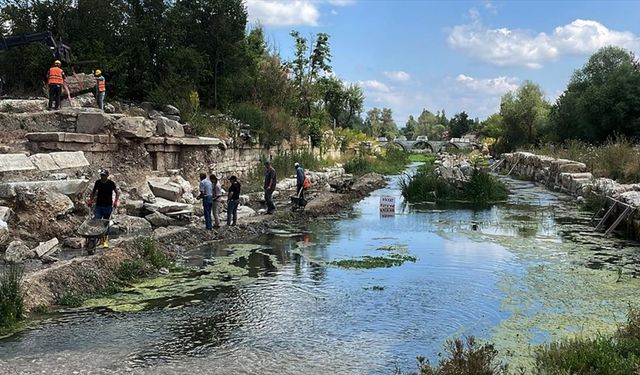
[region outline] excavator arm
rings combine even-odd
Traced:
[[[19,46],[42,42],[49,48],[54,58],[59,60],[64,64],[71,64],[71,51],[70,47],[62,43],[56,43],[51,33],[49,32],[39,32],[37,33],[23,34],[12,36],[0,37],[0,51]]]

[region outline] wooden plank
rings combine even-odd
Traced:
[[[590,220],[590,224],[592,225],[596,218],[599,213],[605,210],[607,202],[608,202],[609,198],[607,196],[601,207],[596,211],[594,213]]]
[[[606,221],[613,212],[618,202],[614,200],[613,203],[609,209],[595,228],[596,231],[602,228]]]
[[[615,230],[618,225],[634,210],[631,206],[627,206],[625,210],[623,212],[610,227],[606,230],[605,235],[610,235],[613,230]]]

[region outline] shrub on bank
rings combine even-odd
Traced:
[[[19,322],[23,319],[24,310],[23,295],[20,283],[23,275],[23,269],[21,265],[11,264],[0,272],[0,334],[10,330]]]
[[[360,175],[373,172],[386,175],[400,174],[410,162],[408,153],[398,148],[388,148],[385,153],[374,156],[362,156],[352,159],[345,163],[344,167],[346,172],[358,175]]]
[[[495,177],[483,170],[475,170],[468,181],[461,187],[455,186],[451,183],[441,178],[436,174],[435,169],[432,165],[422,165],[413,176],[405,176],[400,182],[402,193],[406,200],[412,203],[425,202],[463,201],[480,204],[485,204],[491,202],[503,201],[507,199],[508,195],[508,190],[505,184]]]

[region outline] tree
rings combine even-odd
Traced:
[[[412,115],[410,115],[408,120],[405,125],[403,129],[403,134],[408,138],[406,139],[410,140],[414,139],[417,126],[418,126],[418,122],[416,121]]]
[[[481,123],[480,132],[482,135],[496,139],[500,138],[503,134],[504,130],[504,122],[502,116],[498,113],[494,113],[486,119]]]
[[[557,101],[552,111],[552,119],[553,129],[559,140],[576,139],[592,142],[602,142],[615,134],[636,137],[640,137],[640,67],[633,54],[621,48],[611,46],[602,48],[590,57],[587,63],[572,76],[567,88]]]
[[[509,92],[502,97],[500,109],[500,116],[502,117],[504,126],[504,140],[509,148],[515,148],[526,144],[531,145],[538,142],[539,136],[548,122],[550,107],[549,103],[544,99],[544,94],[538,85],[530,81],[526,81],[514,92]]]
[[[454,116],[449,122],[450,136],[456,138],[460,137],[465,134],[470,130],[473,123],[473,120],[469,118],[468,114],[464,111],[454,115]]]

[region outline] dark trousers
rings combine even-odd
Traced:
[[[275,210],[275,206],[273,202],[272,195],[274,191],[275,190],[267,189],[266,188],[264,196],[266,207],[267,205],[267,213],[269,213]]]
[[[61,100],[62,86],[60,85],[49,85],[49,100],[48,107],[50,110],[55,102],[55,109],[59,109]]]
[[[203,198],[203,202],[204,216],[206,229],[211,230],[212,228],[212,221],[211,212],[213,204],[213,197],[211,196],[204,196]]]
[[[303,185],[297,185],[296,190],[297,188],[297,195],[300,199],[301,202],[304,198],[304,192]]]
[[[237,219],[237,212],[239,204],[239,200],[237,199],[235,200],[230,200],[228,201],[227,212],[227,225],[236,225]]]

